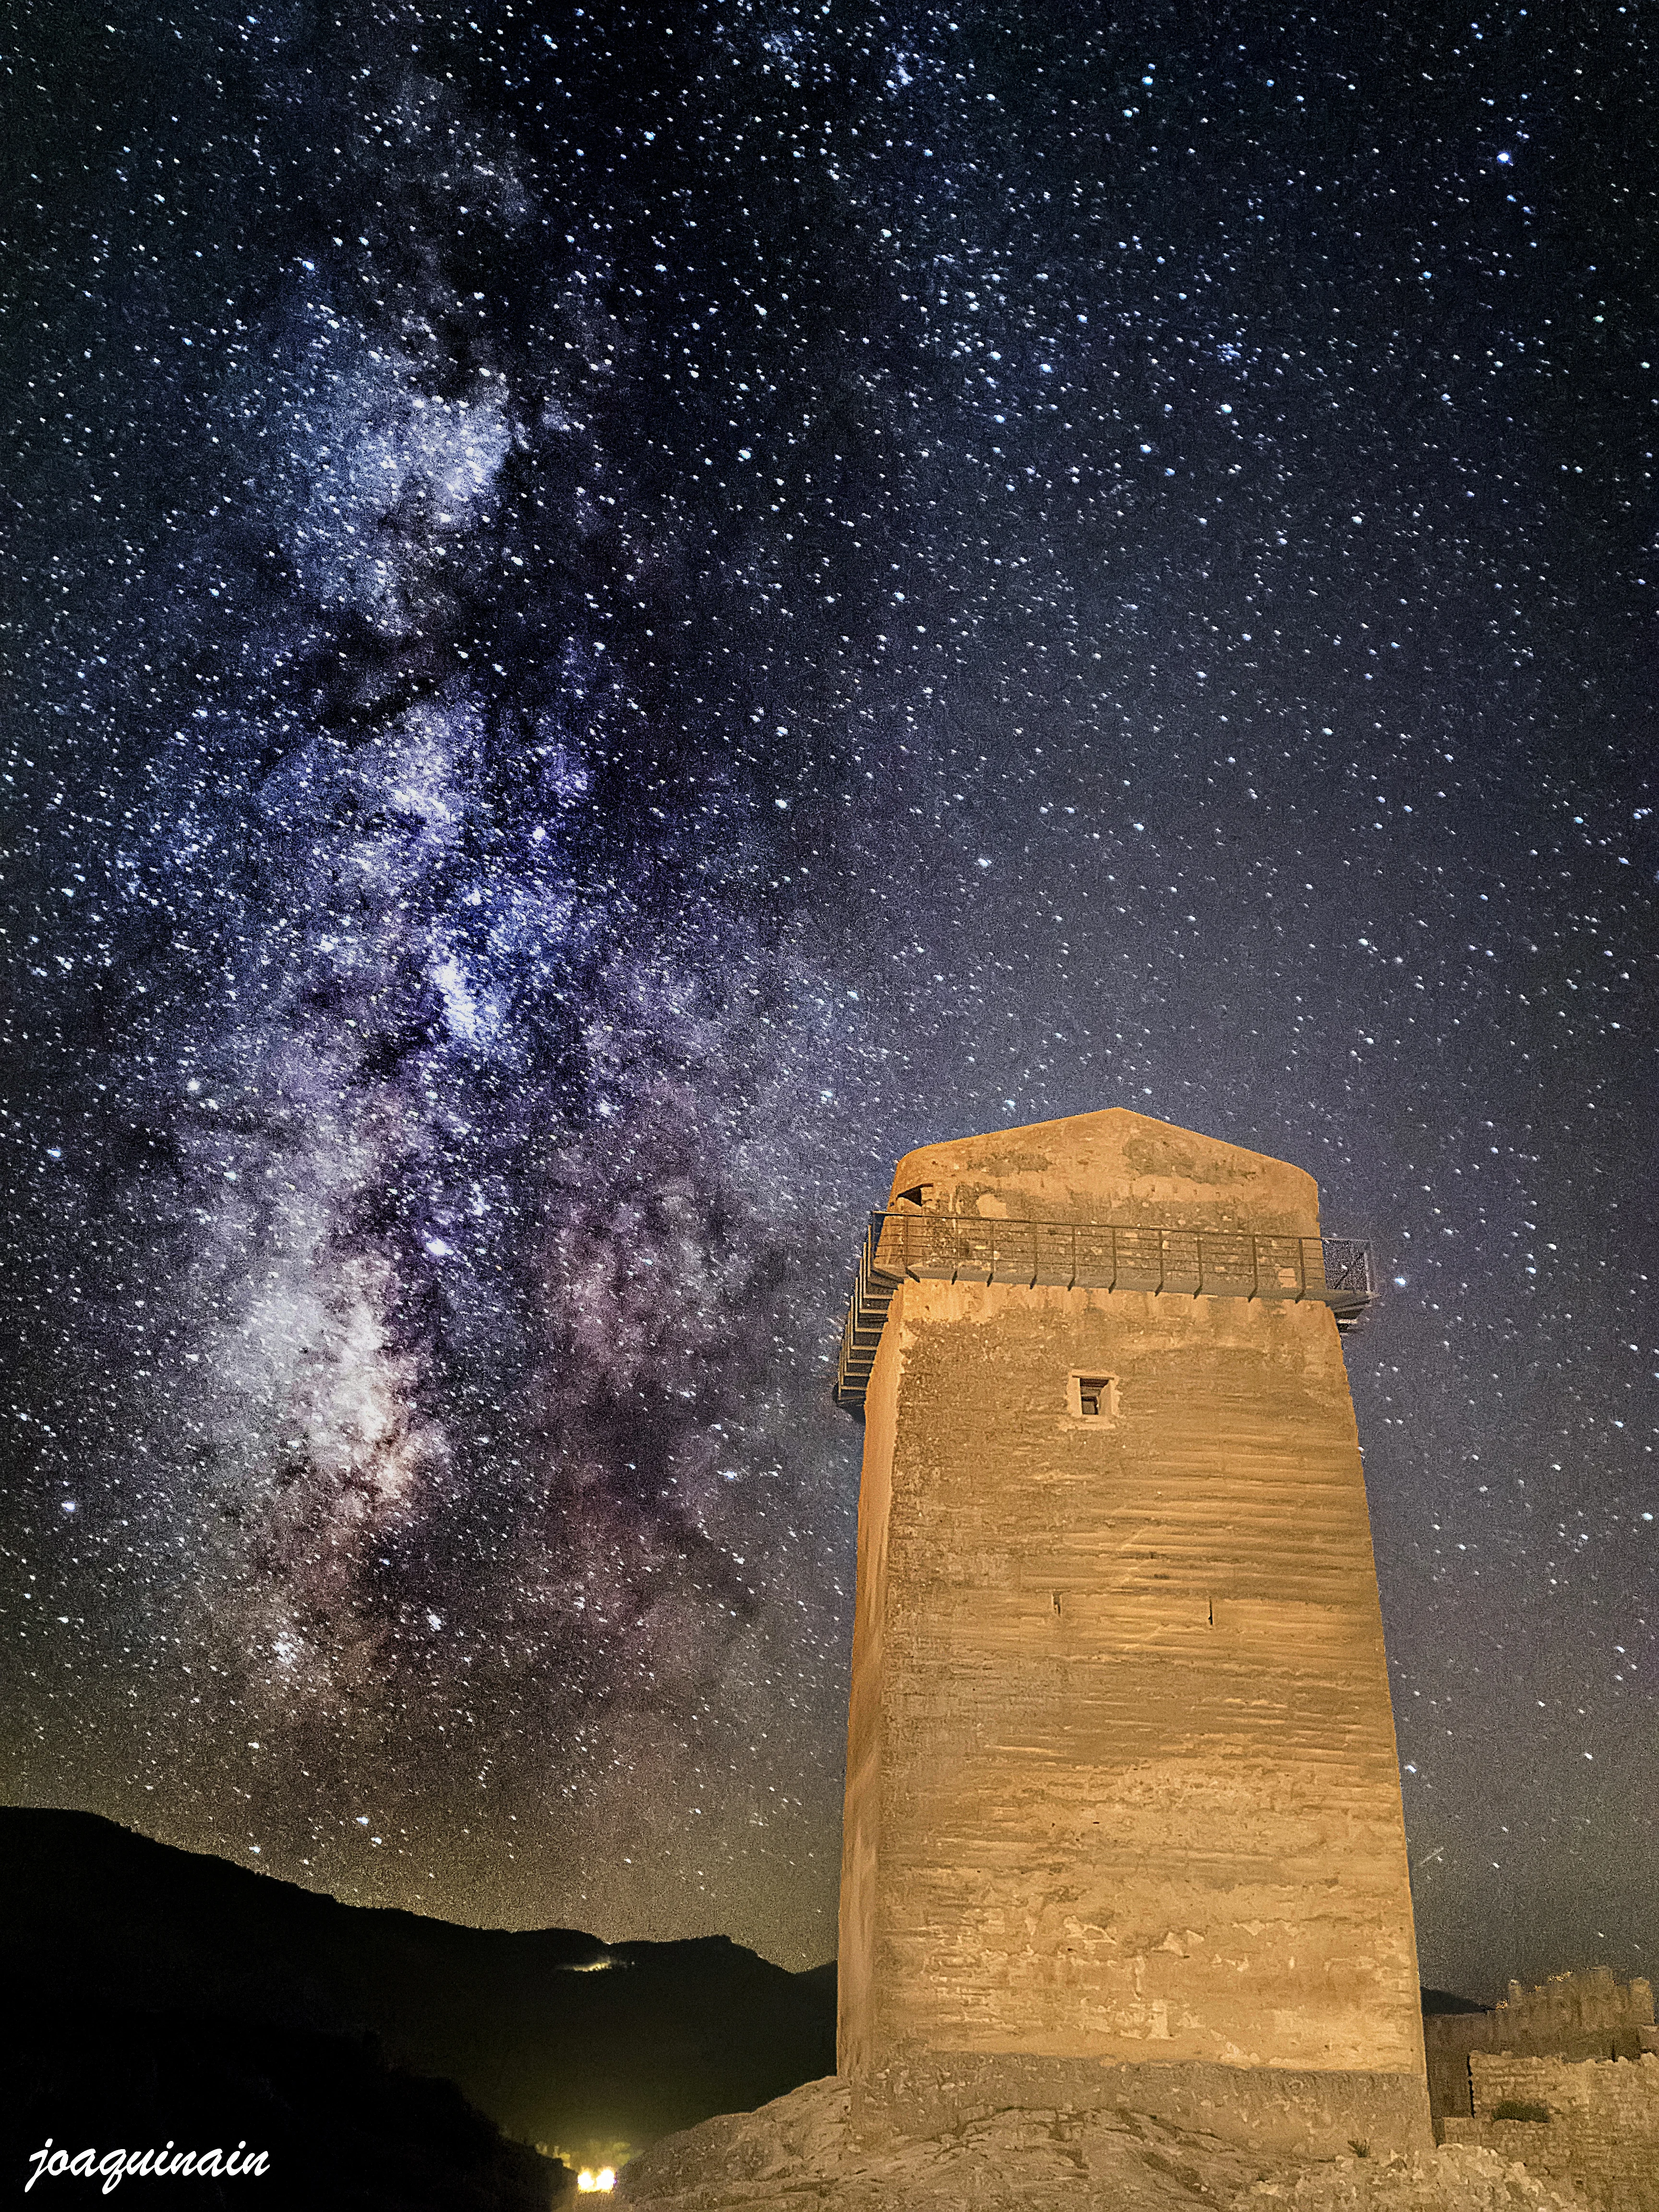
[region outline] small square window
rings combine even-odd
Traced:
[[[1110,1422],[1116,1415],[1116,1386],[1115,1378],[1105,1375],[1077,1372],[1069,1376],[1068,1410],[1073,1418]]]

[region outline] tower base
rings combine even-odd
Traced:
[[[1425,2079],[1419,2073],[1244,2068],[1204,2063],[1125,2063],[1012,2054],[938,2054],[891,2065],[851,2085],[849,2125],[852,2140],[870,2151],[895,2142],[960,2136],[994,2114],[1024,2111],[1082,2114],[1126,2110],[1274,2157],[1323,2159],[1344,2154],[1363,2143],[1370,2155],[1428,2151],[1434,2142]]]

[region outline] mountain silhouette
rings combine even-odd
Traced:
[[[307,2085],[352,2077],[351,2108],[399,2107],[394,2135],[408,2126],[407,2076],[427,2077],[428,2114],[440,2112],[441,2083],[456,2085],[450,2132],[465,2135],[464,2099],[506,2136],[580,2161],[645,2143],[719,2112],[747,2110],[835,2068],[835,1967],[791,1974],[724,1937],[609,1945],[583,1930],[481,1930],[398,1911],[356,1907],[216,1858],[163,1845],[85,1812],[0,1808],[0,1890],[8,1902],[0,1948],[37,2112],[79,2101],[56,2138],[111,2139],[98,2108],[101,2080],[106,2103],[124,2053],[148,2052],[142,2071],[152,2098],[151,2133],[186,2140],[171,2117],[212,2072],[289,2073],[302,2105]],[[503,2169],[482,2197],[456,2188],[436,2202],[518,2204],[520,2181]],[[212,2201],[193,2181],[191,2202]]]

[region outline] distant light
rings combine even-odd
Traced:
[[[1395,1275],[1393,1279],[1394,1287],[1403,1288],[1407,1286],[1409,1279],[1404,1275]]]
[[[1513,158],[1510,153],[1504,151],[1500,151],[1497,156],[1497,161],[1501,165],[1510,165]]]
[[[596,2170],[584,2169],[578,2174],[577,2185],[579,2191],[585,2193],[608,2193],[615,2189],[617,2177],[614,2168],[607,2166]]]

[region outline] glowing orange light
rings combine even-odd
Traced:
[[[615,2169],[608,2165],[597,2169],[582,2169],[577,2178],[578,2191],[584,2193],[608,2193],[615,2189],[617,2178]]]

